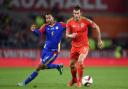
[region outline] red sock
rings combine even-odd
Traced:
[[[71,68],[72,80],[75,81],[76,81],[77,77],[76,79],[76,74],[77,72],[76,68]]]
[[[79,64],[79,62],[77,67],[78,77],[78,81],[80,81],[81,82],[83,74],[83,67],[84,69],[83,64]]]

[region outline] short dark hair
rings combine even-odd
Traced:
[[[46,12],[45,11],[44,16],[48,15],[52,15],[52,13],[50,12]]]
[[[53,16],[51,12],[44,12],[42,16],[45,20],[46,17],[44,16],[48,15],[52,15]]]
[[[81,9],[79,5],[75,5],[77,6],[74,6],[73,10],[77,10],[76,11]]]

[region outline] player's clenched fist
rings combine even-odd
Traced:
[[[102,41],[100,41],[102,40],[98,41],[98,46],[101,50],[102,49],[104,45]]]
[[[72,33],[71,36],[71,38],[76,38],[77,37],[77,33]]]
[[[30,27],[31,31],[33,31],[38,27],[34,24],[30,26],[32,27],[31,28]]]

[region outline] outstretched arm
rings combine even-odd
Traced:
[[[36,35],[40,35],[40,34],[39,30],[38,30],[36,25],[34,23],[31,27],[31,31]]]
[[[40,27],[42,28],[38,29],[37,30],[37,26],[34,24],[33,24],[30,29],[31,29],[32,32],[36,35],[41,35],[41,32],[44,32],[44,28],[45,26],[44,25]]]
[[[60,22],[63,28],[66,28],[66,24],[64,22]]]

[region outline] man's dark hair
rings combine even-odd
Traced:
[[[72,9],[75,10],[76,10],[76,11],[81,9],[79,5],[77,5]]]
[[[52,15],[51,12],[48,12],[44,13],[44,17],[46,15]]]
[[[54,17],[51,12],[46,12],[44,13],[43,14],[43,18],[47,18],[44,16],[48,15],[52,15]]]
[[[53,16],[51,12],[44,12],[42,15],[42,17],[44,18],[45,24],[46,22],[46,15],[52,15]]]

